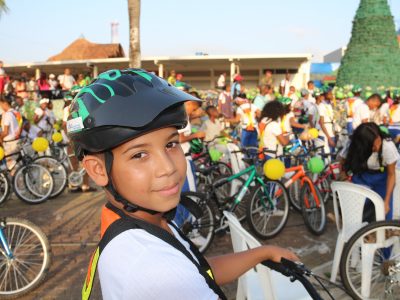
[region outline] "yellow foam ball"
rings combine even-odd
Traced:
[[[53,132],[52,138],[53,142],[58,143],[62,141],[63,139],[62,134],[59,132],[55,132],[54,134]]]
[[[284,176],[285,172],[285,167],[283,162],[278,159],[268,159],[264,164],[264,173],[267,178],[273,180],[278,180]]]
[[[0,147],[0,161],[3,160],[3,159],[5,155],[4,148],[2,147]]]
[[[314,139],[318,138],[319,134],[319,132],[316,128],[312,128],[308,130],[309,133],[312,138],[313,139]]]
[[[57,131],[59,131],[61,129],[59,124],[57,123],[56,122],[53,126],[53,128]]]
[[[46,151],[49,146],[49,142],[45,138],[41,137],[38,137],[33,141],[32,146],[33,150],[37,152],[42,152]]]

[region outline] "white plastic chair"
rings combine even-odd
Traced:
[[[268,268],[260,264],[258,264],[239,278],[236,299],[241,300],[247,299],[248,300],[260,299],[277,300],[301,300],[312,299],[299,281],[291,283],[289,278],[284,276],[277,272],[273,272]],[[243,228],[237,218],[230,212],[224,211],[224,214],[228,220],[234,252],[239,252],[261,246],[261,244],[249,233]]]
[[[332,267],[330,282],[336,282],[340,261],[344,245],[356,231],[367,224],[366,222],[362,222],[363,210],[367,197],[374,203],[376,220],[377,221],[385,220],[384,201],[378,194],[367,187],[347,182],[333,182],[331,185],[333,196],[334,210],[338,232],[338,234]],[[340,205],[340,213],[339,210],[339,203]]]

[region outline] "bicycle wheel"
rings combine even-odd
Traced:
[[[305,224],[309,231],[315,235],[321,235],[325,231],[326,227],[326,213],[325,206],[318,188],[312,185],[311,181],[305,180],[301,189],[301,209],[303,217]],[[314,189],[315,195],[313,192]],[[319,205],[317,204],[319,201]]]
[[[238,196],[241,190],[245,183],[245,181],[241,177],[228,181],[229,176],[222,176],[214,180],[213,188],[215,196],[219,206],[223,206],[225,209],[230,211],[235,214],[239,221],[243,221],[246,217],[246,204],[251,193],[249,189],[245,192],[243,199],[238,203],[233,202]]]
[[[332,191],[330,186],[331,182],[331,177],[330,175],[326,176],[323,173],[322,176],[319,176],[317,186],[322,196],[323,202],[326,203],[327,203],[330,198],[331,200],[332,195]]]
[[[6,255],[3,246],[0,252],[0,299],[11,299],[19,297],[31,291],[39,286],[45,278],[50,266],[51,256],[50,244],[46,236],[39,227],[26,220],[17,218],[6,218],[4,223],[0,224],[5,238],[12,253],[12,258]]]
[[[15,174],[13,178],[13,183],[14,191],[18,198],[30,204],[37,204],[43,202],[49,198],[53,189],[53,179],[51,173],[47,169],[40,165],[36,164],[29,164],[18,169]]]
[[[346,289],[354,299],[399,299],[400,293],[400,225],[398,220],[394,221],[385,221],[373,222],[357,231],[345,245],[340,263],[340,272],[343,284]],[[362,284],[364,288],[364,292],[362,292]]]
[[[182,195],[188,197],[192,200],[198,204],[202,212],[202,216],[199,218],[197,218],[192,214],[186,217],[184,222],[181,227],[182,232],[198,247],[200,252],[204,254],[211,244],[214,237],[215,221],[213,212],[206,200],[206,195],[201,193],[193,192],[183,192]]]
[[[68,182],[67,177],[67,171],[64,165],[52,157],[48,156],[42,156],[44,157],[39,157],[35,159],[34,158],[34,163],[36,163],[44,167],[48,170],[49,170],[53,179],[54,184],[53,185],[53,189],[51,193],[50,198],[54,198],[61,194],[65,189],[67,185]]]
[[[9,197],[11,192],[9,180],[6,174],[2,172],[0,174],[0,204],[6,201]]]
[[[275,181],[269,180],[265,182],[265,187],[261,185],[258,185],[250,197],[250,201],[248,202],[247,213],[247,223],[254,234],[261,239],[266,239],[274,237],[282,231],[288,220],[289,208],[289,197],[286,189],[280,181]]]

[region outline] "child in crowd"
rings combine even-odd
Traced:
[[[82,293],[84,300],[89,298],[97,263],[103,299],[227,299],[218,286],[233,281],[260,262],[267,259],[278,261],[283,257],[297,260],[296,256],[289,251],[272,246],[263,246],[238,253],[214,257],[204,258],[191,243],[170,220],[180,199],[180,192],[186,176],[186,161],[179,140],[178,129],[186,128],[187,120],[184,102],[199,100],[169,85],[159,77],[139,69],[114,70],[101,74],[89,87],[93,93],[82,92],[79,103],[73,102],[70,117],[67,124],[70,137],[75,147],[76,156],[80,159],[91,178],[100,186],[104,187],[108,202],[102,212],[102,239],[91,261],[91,265]],[[104,91],[104,83],[114,91],[100,103],[95,96]]]
[[[396,174],[395,170],[397,161],[400,159],[400,156],[394,144],[388,136],[380,129],[378,125],[372,122],[367,122],[359,125],[354,131],[347,154],[345,151],[340,156],[345,157],[344,166],[345,171],[352,174],[352,181],[357,184],[361,184],[367,186],[380,195],[384,201],[385,207],[386,219],[391,220],[393,216],[393,192],[396,180]],[[373,203],[367,200],[364,210],[364,220],[371,222],[375,220]]]
[[[289,143],[289,139],[287,135],[283,132],[281,124],[282,118],[285,114],[285,109],[282,103],[276,100],[269,102],[265,105],[261,114],[260,129],[261,134],[262,148],[264,151],[265,156],[264,157],[266,160],[283,154],[283,147]]]

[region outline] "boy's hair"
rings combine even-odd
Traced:
[[[205,112],[206,110],[207,115],[211,115],[210,114],[212,110],[217,110],[217,108],[215,106],[211,105],[210,105],[206,107]]]
[[[274,121],[278,120],[278,118],[282,117],[285,113],[285,109],[283,105],[283,104],[276,100],[275,100],[267,103],[264,107],[261,114],[261,119],[266,117]]]

